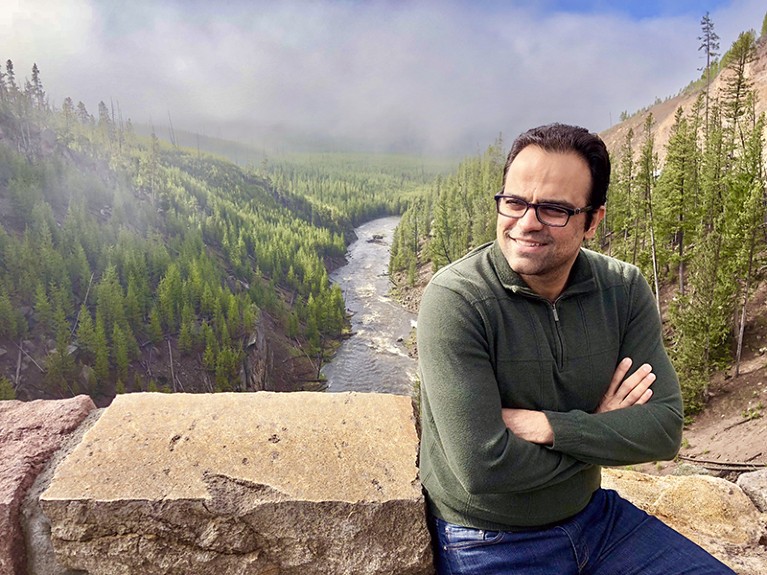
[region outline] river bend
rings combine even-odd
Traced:
[[[387,272],[393,233],[400,217],[386,217],[366,223],[355,230],[358,239],[350,245],[347,254],[348,263],[331,274],[330,279],[341,287],[351,319],[352,336],[344,341],[333,360],[322,368],[322,373],[328,381],[328,392],[350,391],[391,393],[410,396],[416,374],[416,361],[408,356],[404,343],[415,325],[416,317],[388,296],[391,286]]]

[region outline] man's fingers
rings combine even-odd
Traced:
[[[597,413],[610,411],[636,405],[641,405],[649,401],[652,396],[651,386],[657,378],[652,371],[652,366],[648,364],[642,364],[631,376],[624,378],[630,369],[632,362],[630,358],[624,358],[617,366],[609,387],[596,410]]]
[[[617,366],[610,384],[608,388],[607,395],[611,395],[615,393],[632,365],[632,359],[627,357],[621,360]]]
[[[650,372],[636,382],[631,388],[626,390],[627,392],[625,396],[621,399],[621,403],[625,406],[644,403],[649,400],[649,396],[642,401],[649,390],[651,397],[652,393],[650,387],[656,379],[655,373]],[[618,390],[623,392],[623,386]]]

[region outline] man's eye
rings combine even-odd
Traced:
[[[542,206],[538,209],[546,216],[557,217],[562,217],[567,215],[567,211],[562,208],[551,206]]]

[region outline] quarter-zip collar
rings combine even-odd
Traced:
[[[569,279],[564,290],[551,305],[555,306],[562,299],[571,295],[593,291],[596,287],[596,282],[591,262],[582,247],[571,270]],[[546,299],[534,292],[520,276],[511,269],[496,239],[491,247],[490,256],[493,267],[504,288],[514,293],[547,301]]]

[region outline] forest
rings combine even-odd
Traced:
[[[456,162],[409,156],[327,153],[262,156],[243,166],[222,157],[161,141],[152,128],[143,137],[114,104],[99,103],[96,115],[67,97],[59,109],[49,103],[37,65],[21,86],[9,59],[0,75],[0,399],[55,398],[84,392],[107,404],[116,393],[145,390],[194,392],[321,389],[320,367],[344,336],[348,325],[342,293],[328,281],[328,272],[341,264],[356,225],[383,215],[402,215],[391,249],[390,274],[413,286],[436,270],[496,236],[493,196],[500,189],[507,144],[501,135],[483,152]],[[760,113],[750,65],[767,44],[767,18],[760,34],[744,31],[721,57],[712,21],[702,19],[701,48],[707,60],[701,77],[683,90],[696,96],[693,105],[677,109],[669,138],[656,144],[655,120],[648,108],[621,120],[640,119],[611,150],[613,168],[606,219],[589,247],[638,265],[655,291],[670,355],[680,375],[687,413],[703,408],[712,372],[730,364],[738,369],[751,299],[767,273],[767,184],[765,172],[765,116]],[[256,380],[247,376],[256,360],[266,365]]]
[[[700,93],[690,109],[677,109],[671,135],[661,157],[655,142],[652,113],[638,112],[643,119],[642,134],[629,130],[620,148],[611,150],[613,168],[605,219],[590,247],[637,265],[653,287],[663,321],[668,349],[681,379],[686,411],[691,414],[703,408],[712,371],[734,363],[737,376],[750,298],[767,273],[767,184],[765,172],[765,114],[756,114],[757,95],[747,71],[760,46],[763,51],[767,40],[764,28],[758,40],[754,31],[742,33],[721,59],[717,59],[718,40],[710,20],[704,18],[701,40],[709,62],[700,81],[687,88]],[[415,284],[420,267],[430,264],[435,270],[458,258],[472,248],[495,238],[494,190],[500,190],[505,157],[501,138],[482,154],[465,160],[451,176],[436,179],[430,190],[414,199],[404,214],[393,245],[390,271]],[[721,70],[721,89],[713,91],[707,79],[712,70]]]
[[[164,143],[154,134],[142,138],[116,107],[100,101],[96,115],[67,97],[59,110],[49,104],[37,64],[23,86],[18,83],[11,59],[0,72],[0,382],[0,398],[56,398],[85,392],[105,404],[117,393],[141,390],[176,391],[221,391],[266,389],[299,389],[319,377],[319,368],[347,327],[342,291],[328,281],[328,270],[342,263],[355,223],[402,212],[407,195],[433,178],[435,166],[410,158],[373,159],[344,155],[306,156],[289,161],[265,160],[256,168],[242,168],[224,159]],[[255,383],[246,378],[248,354],[259,334],[269,342],[259,351],[268,368]]]

